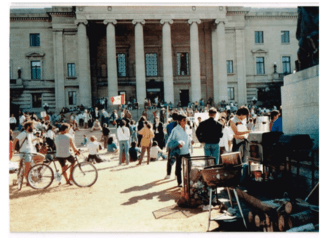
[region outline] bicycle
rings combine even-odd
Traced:
[[[53,162],[56,172],[55,174],[60,186],[63,173],[67,171],[74,164],[72,164],[64,171],[60,174],[58,169],[57,169],[55,161],[59,161],[56,158],[52,160],[44,162],[43,164],[38,164],[32,167],[31,168],[28,174],[28,180],[32,188],[37,189],[45,189],[49,187],[52,183],[54,179],[54,172],[50,165]],[[73,168],[72,175],[73,181],[77,186],[82,187],[89,187],[93,185],[97,180],[98,176],[98,172],[94,165],[86,161],[82,162],[78,162],[78,154],[75,154],[74,159],[76,164]]]
[[[24,179],[25,165],[24,158],[21,158],[19,164],[19,166],[17,176],[17,180],[18,190],[21,190]],[[32,156],[33,158],[33,155],[40,155],[37,153],[31,153],[23,152],[19,152],[19,154],[28,154]],[[30,164],[31,162],[31,167],[34,166],[35,163],[32,157]]]

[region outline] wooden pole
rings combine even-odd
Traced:
[[[249,195],[248,194],[244,192],[239,189],[236,189],[237,194],[240,199],[243,199],[251,205],[251,206],[264,212],[267,212],[277,208],[279,205],[277,206],[269,203],[265,203],[254,197]]]
[[[304,224],[311,223],[312,221],[312,224],[315,220],[316,219],[312,211],[311,210],[307,210],[307,211],[302,212],[290,215],[288,219],[288,227],[291,228],[303,225]]]

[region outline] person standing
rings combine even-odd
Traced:
[[[145,117],[143,116],[141,116],[137,124],[137,131],[140,131],[143,127],[144,129],[144,122],[147,121]],[[137,147],[140,147],[141,142],[142,138],[142,135],[139,134],[137,135],[138,139],[138,143]]]
[[[141,165],[145,151],[147,151],[147,164],[149,164],[150,158],[150,150],[152,142],[152,138],[154,138],[154,134],[151,128],[151,124],[147,121],[145,121],[144,124],[144,128],[137,132],[141,135],[142,135],[141,146],[141,153],[139,161],[137,165]]]
[[[222,125],[217,121],[215,119],[217,112],[217,111],[213,106],[209,111],[209,119],[206,120],[201,122],[198,127],[196,131],[196,135],[198,139],[201,143],[204,143],[204,150],[205,156],[211,156],[215,157],[216,161],[216,164],[219,164],[219,145],[220,139],[222,136]]]
[[[33,133],[34,126],[32,121],[27,121],[24,125],[24,131],[19,134],[16,138],[13,143],[13,148],[15,148],[17,142],[18,143],[19,143],[20,148],[19,152],[23,152],[28,154],[21,154],[21,159],[24,159],[25,166],[24,177],[26,178],[27,184],[28,185],[27,175],[31,167],[32,155],[27,153],[36,153],[36,149],[33,145],[34,140],[39,140],[39,138],[34,138]]]
[[[104,148],[107,148],[107,144],[110,132],[110,129],[108,128],[106,123],[103,124],[102,132],[104,143]]]
[[[162,150],[164,146],[164,134],[163,123],[159,121],[159,117],[157,115],[155,118],[155,123],[153,124],[153,128],[155,135],[155,139],[153,140],[157,141],[158,145],[160,148]]]
[[[182,187],[182,179],[181,175],[182,165],[182,158],[185,157],[190,157],[189,148],[191,142],[193,145],[193,141],[192,141],[190,136],[188,133],[187,119],[185,115],[178,115],[177,119],[179,124],[173,129],[170,136],[168,140],[168,144],[169,144],[173,141],[177,141],[178,143],[178,147],[180,150],[179,155],[176,160],[176,168],[175,173],[177,177],[178,187]],[[167,159],[170,160],[170,158]]]
[[[88,127],[89,115],[87,109],[85,109],[85,111],[83,115],[84,123],[84,128],[87,129]]]
[[[99,119],[100,115],[100,112],[98,111],[98,107],[96,107],[94,112],[93,117],[95,119]]]
[[[62,123],[61,127],[60,128],[60,134],[55,137],[55,145],[57,149],[56,152],[55,156],[61,166],[63,175],[68,185],[73,185],[72,180],[72,172],[74,167],[75,161],[73,156],[70,152],[70,148],[72,148],[75,153],[79,153],[78,150],[75,145],[73,140],[69,134],[68,134],[70,129],[70,125],[66,123]],[[69,179],[66,172],[66,171],[68,167],[65,163],[67,161],[72,164],[71,165],[70,170],[70,174]]]
[[[119,126],[117,129],[117,137],[119,144],[120,151],[119,152],[119,165],[123,164],[122,163],[122,156],[123,150],[125,151],[126,165],[130,164],[129,163],[129,152],[128,154],[129,148],[129,144],[130,134],[129,129],[130,128],[126,127],[126,121],[122,120],[120,121],[119,122]]]
[[[10,129],[14,131],[14,130],[16,126],[17,121],[13,113],[10,118]]]

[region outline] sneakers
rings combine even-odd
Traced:
[[[179,184],[178,187],[182,187],[182,184]]]
[[[170,175],[165,175],[167,176],[163,179],[170,179]]]

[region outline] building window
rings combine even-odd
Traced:
[[[189,54],[187,53],[177,53],[177,71],[178,75],[189,75]]]
[[[228,100],[235,100],[234,93],[234,87],[228,87]]]
[[[37,34],[30,34],[30,46],[40,46],[40,35],[39,33]]]
[[[290,42],[289,31],[281,31],[281,42],[284,43],[289,43]]]
[[[126,55],[124,54],[117,54],[117,69],[118,77],[126,77]]]
[[[263,31],[255,31],[255,43],[264,43],[263,35]]]
[[[40,61],[31,61],[31,79],[41,79],[41,72]]]
[[[157,54],[155,53],[147,53],[146,55],[145,53],[146,63],[146,76],[156,76],[158,75],[157,66]]]
[[[289,56],[283,56],[282,59],[283,72],[284,74],[288,74],[291,73],[291,69],[290,58]]]
[[[42,94],[40,93],[34,93],[36,94],[32,94],[32,107],[35,108],[41,108],[42,106]]]
[[[233,61],[232,60],[228,60],[227,63],[227,74],[233,73]]]
[[[257,74],[265,74],[264,65],[264,57],[257,57],[256,60],[256,68],[257,70],[256,69]]]
[[[67,64],[68,66],[68,77],[75,77],[76,76],[75,73],[75,63],[69,63]]]
[[[69,105],[76,105],[76,92],[74,91],[69,91],[68,94],[69,101]]]

